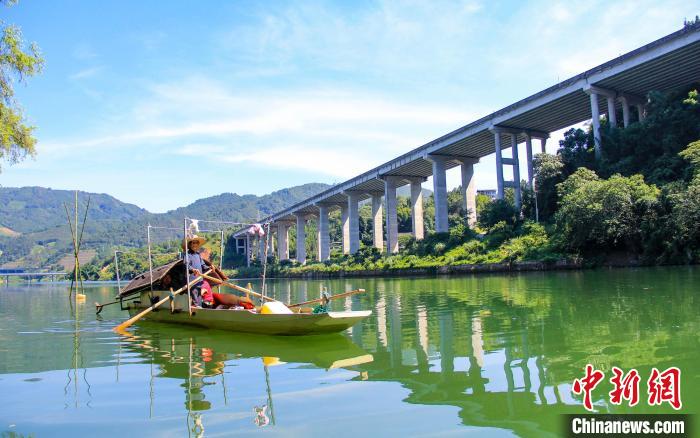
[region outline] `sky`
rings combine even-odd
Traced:
[[[312,182],[339,183],[518,100],[679,29],[685,20],[700,14],[700,0],[544,1],[297,1],[167,1],[54,1],[23,0],[15,7],[0,7],[1,21],[20,26],[27,41],[37,42],[45,58],[43,74],[17,85],[17,97],[38,139],[36,157],[11,166],[1,162],[0,185],[5,187],[36,186],[106,193],[154,212],[164,212],[222,192],[261,195],[287,187]],[[495,159],[490,155],[474,167],[477,189],[495,188]],[[448,187],[459,185],[459,168],[448,171]],[[548,140],[548,151],[553,153],[562,132]],[[526,175],[524,156],[520,175]]]

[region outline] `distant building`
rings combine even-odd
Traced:
[[[495,189],[488,189],[484,190],[477,190],[477,195],[483,195],[487,196],[491,199],[496,199],[497,194],[497,190]]]

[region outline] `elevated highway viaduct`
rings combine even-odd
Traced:
[[[518,149],[523,144],[527,152],[527,182],[532,185],[533,177],[532,164],[533,148],[537,146],[544,152],[549,133],[590,120],[594,135],[596,156],[600,156],[601,147],[600,118],[604,114],[612,126],[624,128],[645,117],[646,97],[650,91],[669,91],[700,81],[700,23],[687,25],[682,29],[586,71],[461,127],[419,147],[264,219],[276,236],[276,253],[281,261],[289,258],[288,230],[296,226],[297,239],[296,258],[298,262],[306,263],[305,228],[307,220],[314,219],[318,222],[317,253],[319,261],[330,258],[329,224],[328,215],[333,209],[340,209],[343,227],[343,253],[356,253],[360,247],[358,203],[371,198],[374,246],[391,254],[399,251],[396,188],[410,184],[413,232],[416,239],[422,239],[424,234],[421,184],[432,176],[435,205],[435,227],[437,232],[448,232],[446,170],[460,166],[463,200],[470,225],[476,221],[474,166],[481,158],[496,153],[497,197],[503,198],[505,188],[513,187],[517,205],[521,202],[521,181]],[[263,253],[260,243],[245,245],[247,253]],[[512,168],[513,180],[505,180],[503,170],[508,167]],[[245,231],[240,231],[236,237],[245,237]],[[509,149],[510,153],[505,157],[503,151]]]

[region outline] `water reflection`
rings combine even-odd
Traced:
[[[350,430],[367,433],[485,431],[531,436],[560,435],[561,413],[583,412],[580,397],[571,394],[570,383],[581,375],[586,362],[608,373],[611,367],[636,368],[642,376],[641,391],[651,368],[680,367],[683,371],[683,412],[699,412],[700,402],[696,389],[700,383],[700,303],[695,296],[700,284],[700,270],[675,268],[424,279],[348,279],[328,281],[270,281],[267,292],[285,302],[313,300],[324,287],[334,292],[362,288],[368,292],[333,302],[334,309],[373,309],[372,317],[338,336],[290,338],[256,336],[146,323],[137,325],[129,338],[115,337],[110,328],[126,316],[113,308],[106,308],[99,322],[82,307],[73,319],[62,295],[44,292],[0,292],[0,323],[12,330],[0,330],[0,379],[11,398],[2,416],[23,415],[12,406],[24,396],[11,389],[45,384],[44,373],[59,369],[65,385],[61,408],[88,408],[94,416],[105,399],[104,387],[147,401],[142,411],[129,412],[125,402],[114,409],[132,419],[144,414],[154,423],[172,422],[172,413],[183,416],[174,434],[182,435],[185,420],[190,437],[213,431],[229,432],[223,425],[239,422],[250,427],[289,431],[303,422],[311,433],[341,433]],[[594,393],[595,408],[601,412],[670,412],[671,408],[638,406],[633,409],[608,405],[607,392],[611,389],[607,380]],[[340,392],[346,409],[356,409],[355,414],[342,414],[324,396]],[[368,411],[388,418],[371,424],[363,415]],[[97,302],[114,293],[106,288]],[[318,418],[329,422],[313,427]],[[48,399],[41,408],[50,410]],[[350,401],[355,394],[362,400]]]
[[[224,403],[228,404],[227,387],[225,379],[226,367],[234,365],[236,361],[247,359],[258,360],[264,376],[266,398],[250,406],[251,420],[259,427],[272,426],[276,424],[270,368],[290,363],[329,370],[342,368],[349,369],[372,362],[373,356],[342,335],[306,337],[280,337],[195,330],[169,326],[167,332],[163,332],[157,324],[143,324],[132,334],[124,335],[119,342],[125,351],[136,355],[149,362],[152,368],[150,383],[151,411],[155,396],[153,389],[153,378],[166,378],[178,380],[183,391],[184,407],[187,412],[189,430],[196,436],[204,432],[204,411],[212,409],[212,402],[206,398],[204,387],[217,384],[222,392]]]

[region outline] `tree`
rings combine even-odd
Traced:
[[[592,249],[613,248],[639,251],[642,245],[642,224],[653,211],[658,202],[659,190],[654,185],[647,185],[641,175],[626,176],[614,175],[607,180],[601,180],[592,170],[581,168],[564,181],[558,185],[560,200],[559,210],[556,214],[556,223],[568,249],[584,252]]]
[[[21,109],[14,97],[14,84],[15,80],[22,82],[41,71],[44,62],[37,46],[33,43],[28,46],[24,43],[21,32],[18,27],[0,22],[2,28],[0,38],[0,162],[5,161],[13,164],[23,159],[28,155],[34,156],[36,140],[33,135],[34,127],[27,125]],[[17,1],[5,0],[4,5],[12,5]]]
[[[558,152],[565,167],[565,174],[569,175],[581,167],[586,167],[590,169],[596,169],[596,164],[594,148],[593,134],[591,128],[586,131],[579,129],[572,128],[564,133],[564,139],[560,141],[560,148]]]
[[[540,220],[547,221],[553,217],[557,207],[557,196],[556,185],[562,182],[564,178],[563,173],[564,164],[561,157],[562,156],[543,153],[535,156],[533,162],[535,177],[535,183],[539,215]]]
[[[483,207],[478,218],[479,224],[482,228],[489,229],[502,222],[510,226],[513,226],[518,223],[518,212],[513,203],[507,199],[497,199],[489,202]]]

